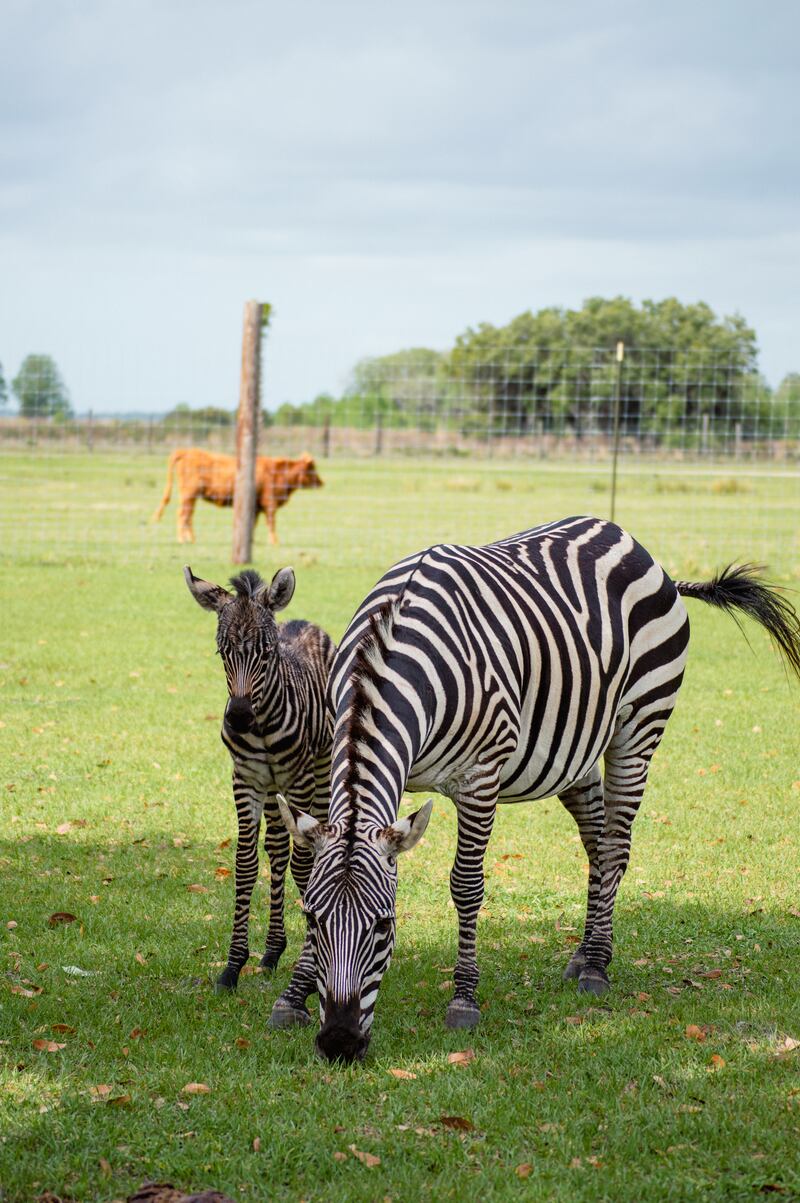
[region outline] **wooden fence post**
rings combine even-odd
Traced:
[[[252,540],[256,506],[255,476],[259,415],[260,353],[263,306],[257,301],[249,301],[245,304],[243,334],[239,405],[237,419],[236,454],[236,474],[234,487],[232,563],[236,564],[249,563],[252,558]]]

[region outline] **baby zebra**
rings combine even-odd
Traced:
[[[306,621],[276,622],[274,615],[289,604],[296,585],[292,568],[280,569],[268,586],[255,571],[247,570],[230,580],[235,593],[196,577],[188,565],[183,569],[187,585],[199,605],[218,614],[217,645],[223,662],[229,694],[220,735],[233,760],[233,791],[238,823],[235,875],[236,896],[233,929],[227,965],[217,980],[217,991],[233,989],[249,956],[248,929],[250,902],[258,871],[258,835],[262,813],[266,817],[265,846],[271,871],[269,928],[261,967],[274,970],[286,946],[284,919],[284,886],[290,846],[289,834],[281,820],[276,799],[277,790],[287,793],[295,806],[310,806],[312,814],[324,820],[328,811],[332,723],[324,698],[336,645],[322,629]],[[289,988],[276,1004],[273,1025],[309,1022],[304,1000],[316,984],[308,949],[305,945]],[[302,898],[309,877],[312,857],[310,850],[295,843],[291,858],[291,872]]]

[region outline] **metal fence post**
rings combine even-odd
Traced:
[[[619,450],[620,425],[621,383],[622,366],[624,359],[624,342],[619,340],[616,347],[616,362],[613,425],[612,473],[611,482],[610,517],[613,522],[615,517],[617,482],[617,466]]]

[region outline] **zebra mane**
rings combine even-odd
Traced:
[[[248,569],[231,578],[230,583],[235,589],[237,596],[242,597],[253,597],[259,588],[264,587],[264,582],[258,572],[252,569]]]
[[[401,598],[387,600],[369,616],[369,625],[356,650],[350,677],[352,694],[346,728],[346,737],[350,750],[369,737],[365,719],[369,706],[368,689],[378,678],[380,665],[391,644],[392,630]],[[346,795],[352,804],[359,778],[357,757],[351,754],[343,784]],[[354,846],[356,831],[357,807],[351,804],[346,820],[344,834],[349,848]]]

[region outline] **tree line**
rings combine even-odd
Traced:
[[[317,425],[324,421],[365,427],[380,421],[388,426],[432,429],[450,424],[477,434],[611,431],[617,406],[623,432],[661,436],[670,430],[698,428],[704,421],[738,422],[742,437],[753,437],[769,423],[772,430],[782,422],[796,430],[800,414],[800,373],[789,374],[774,393],[758,370],[756,333],[739,314],[720,318],[706,303],[684,304],[673,298],[636,305],[626,298],[589,298],[580,309],[551,307],[521,314],[502,327],[484,323],[468,328],[447,351],[413,348],[358,362],[339,398],[326,393],[303,405],[282,404],[270,419],[278,424]],[[624,343],[624,361],[618,369],[617,343]]]

